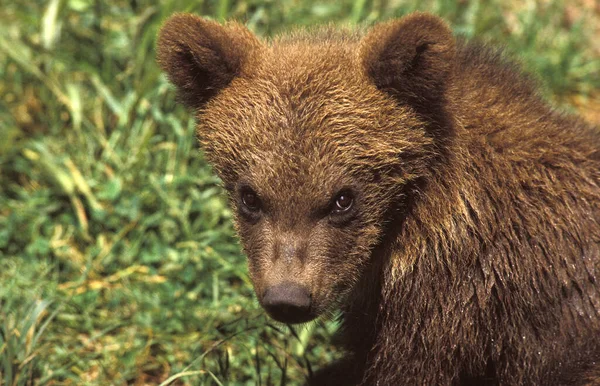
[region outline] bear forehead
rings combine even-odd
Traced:
[[[360,101],[360,91],[336,88],[312,90],[310,85],[304,87],[293,84],[276,84],[270,79],[240,79],[234,81],[231,87],[213,100],[199,118],[198,132],[205,151],[213,155],[211,160],[218,165],[224,162],[229,162],[228,168],[251,168],[258,177],[265,181],[291,175],[297,181],[319,174],[332,176],[355,172],[362,163],[375,163],[374,155],[379,156],[390,153],[397,154],[398,148],[390,148],[382,137],[392,132],[384,126],[392,119],[384,110],[380,111],[365,108]]]
[[[284,152],[309,157],[316,154],[329,153],[341,147],[346,151],[370,145],[381,146],[383,141],[377,140],[378,136],[387,134],[386,128],[393,119],[397,119],[402,110],[386,95],[380,92],[364,75],[354,52],[346,47],[330,46],[319,46],[303,42],[299,43],[276,45],[263,52],[248,65],[248,69],[208,103],[199,116],[200,138],[206,137],[208,146],[221,142],[229,144],[238,143],[242,149],[254,152]]]
[[[310,191],[323,187],[339,186],[347,176],[364,176],[366,166],[369,173],[393,163],[404,146],[410,146],[410,135],[403,141],[402,128],[415,128],[414,117],[387,95],[376,88],[363,72],[355,50],[334,44],[320,45],[304,42],[294,42],[289,44],[273,45],[248,64],[248,68],[210,101],[198,116],[198,131],[203,147],[218,170],[235,171],[237,175],[251,175],[255,181],[269,182],[269,186],[287,184],[279,178],[286,175],[295,189],[300,182]]]
[[[285,83],[289,81],[308,80],[315,80],[311,77],[318,76],[325,86],[333,86],[337,84],[350,83],[364,77],[357,44],[342,44],[335,42],[318,43],[303,41],[296,42],[275,42],[258,52],[256,56],[249,59],[248,65],[250,73],[253,69],[257,75],[266,78],[271,78],[274,82]],[[253,59],[257,63],[252,63]]]

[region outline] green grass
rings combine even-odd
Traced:
[[[447,17],[457,33],[504,45],[541,79],[547,97],[560,103],[575,95],[592,96],[600,87],[600,57],[590,48],[597,16],[584,12],[586,19],[568,20],[561,2],[522,6],[500,1],[364,0],[325,2],[285,0],[209,1],[175,0],[156,4],[147,0],[51,0],[44,3],[26,0],[0,2],[0,283],[0,385],[59,384],[243,384],[298,384],[312,370],[341,355],[329,344],[336,323],[321,322],[293,330],[267,320],[255,299],[221,188],[197,148],[193,122],[187,112],[174,102],[174,93],[154,63],[154,42],[160,22],[175,11],[188,11],[219,19],[238,18],[263,37],[289,28],[327,22],[343,24],[371,23],[421,9]]]

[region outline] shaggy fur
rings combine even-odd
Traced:
[[[525,385],[579,385],[600,382],[600,285],[596,276],[600,269],[600,131],[575,118],[557,113],[537,96],[534,85],[515,65],[488,48],[455,40],[443,21],[427,14],[415,14],[374,27],[363,36],[327,29],[312,33],[299,33],[262,43],[239,24],[222,25],[190,15],[175,15],[164,24],[158,40],[158,60],[184,102],[195,111],[202,147],[228,190],[259,301],[267,288],[290,281],[306,287],[311,295],[310,319],[342,309],[342,340],[349,356],[316,374],[313,384],[418,385],[480,384]],[[350,192],[354,198],[352,210],[345,216],[334,215],[330,208],[339,192]],[[248,212],[241,197],[250,190],[260,201],[260,211]]]

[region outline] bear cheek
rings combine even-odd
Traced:
[[[321,240],[315,243],[313,249],[310,254],[311,258],[309,264],[313,266],[320,280],[316,280],[317,287],[321,287],[326,293],[340,281],[346,281],[347,271],[353,271],[356,260],[356,250],[357,240],[359,236],[357,230],[350,227],[346,228],[337,228],[331,227]]]

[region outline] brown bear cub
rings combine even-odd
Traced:
[[[600,383],[600,131],[576,118],[557,113],[540,98],[533,83],[499,53],[482,46],[455,40],[446,24],[437,17],[419,13],[379,25],[363,34],[324,28],[261,41],[239,23],[220,24],[191,15],[177,14],[164,23],[158,39],[158,60],[184,102],[196,115],[201,146],[228,191],[258,300],[275,320],[297,324],[342,310],[342,338],[348,357],[316,373],[308,382],[327,385],[453,385],[457,384],[552,385]]]

